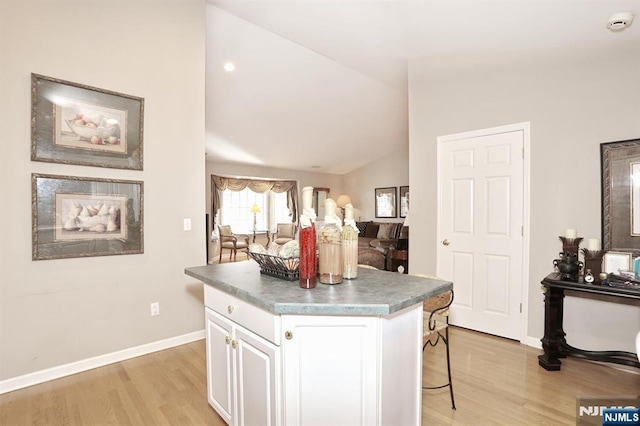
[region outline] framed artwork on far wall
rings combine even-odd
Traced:
[[[143,253],[143,181],[134,181],[37,174],[32,174],[32,260],[39,260]]]
[[[400,199],[399,203],[400,205],[400,218],[406,218],[409,208],[409,186],[401,186],[400,189],[399,195]]]
[[[134,96],[35,74],[31,74],[31,160],[39,161],[124,169],[143,170],[143,129],[144,99]]]
[[[389,187],[385,188],[375,188],[375,218],[397,218],[397,212],[396,202],[397,192],[397,187]]]

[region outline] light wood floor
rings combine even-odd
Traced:
[[[423,425],[575,425],[575,396],[640,395],[640,370],[632,372],[575,359],[563,360],[562,371],[548,372],[537,366],[537,356],[540,351],[515,342],[462,329],[451,328],[452,369],[457,410],[451,410],[448,389],[423,392]],[[204,340],[162,351],[16,391],[0,395],[0,425],[225,425],[208,404],[206,397],[205,356]],[[445,379],[444,345],[426,350],[424,366],[424,385],[436,384]]]

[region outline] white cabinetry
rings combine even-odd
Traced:
[[[287,425],[372,425],[379,424],[378,419],[377,404],[379,396],[378,376],[378,332],[381,319],[376,317],[312,316],[283,316],[283,328],[287,337],[283,342],[283,361],[285,405],[285,420]]]
[[[227,303],[225,310],[215,311],[206,307],[207,371],[207,390],[209,402],[229,425],[278,425],[282,423],[281,418],[280,384],[281,380],[279,347],[242,326],[243,322],[251,326],[256,319],[260,322],[261,314],[253,316],[251,311],[260,311],[259,309],[218,292]],[[229,318],[239,319],[239,323]],[[218,302],[223,301],[217,296]]]
[[[283,341],[284,418],[287,425],[419,425],[421,421],[422,397],[422,302],[388,316],[332,316],[282,315],[283,331],[286,337]]]
[[[422,302],[390,315],[275,315],[210,286],[205,286],[208,393],[209,402],[228,424],[235,425],[384,425],[388,424],[419,425],[421,420]]]

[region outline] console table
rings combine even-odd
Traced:
[[[270,232],[267,228],[267,230],[260,230],[254,229],[253,232],[253,236],[252,243],[255,243],[257,234],[266,234],[267,240],[267,246],[269,245],[270,241]]]
[[[615,363],[640,368],[640,364],[636,353],[621,351],[589,351],[576,348],[568,344],[565,338],[566,334],[563,329],[563,303],[565,290],[583,293],[588,293],[612,296],[619,298],[640,299],[640,291],[636,289],[612,287],[585,283],[560,280],[560,273],[552,273],[543,279],[542,284],[545,288],[545,327],[544,336],[541,340],[544,353],[537,358],[540,366],[550,371],[560,370],[561,364],[560,358],[569,356],[597,361]]]

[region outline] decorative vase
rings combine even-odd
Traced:
[[[605,252],[602,250],[591,250],[585,248],[581,249],[585,260],[585,269],[590,269],[594,277],[594,284],[600,284],[602,281],[600,277],[602,270],[602,265],[603,257]]]
[[[319,258],[319,281],[324,284],[340,284],[343,280],[343,265],[342,232],[340,224],[340,220],[335,213],[336,204],[333,199],[329,198],[325,200],[325,213],[324,224],[318,234]]]
[[[316,231],[315,224],[316,216],[312,206],[312,199],[313,187],[303,187],[303,212],[300,218],[301,229],[299,235],[300,252],[299,281],[300,287],[307,289],[311,289],[315,288],[317,280],[316,238]]]
[[[343,258],[344,263],[343,270],[343,276],[347,279],[353,279],[357,278],[358,268],[358,232],[353,216],[353,207],[350,203],[345,205],[345,216],[342,236]]]
[[[581,237],[570,238],[559,236],[560,240],[562,241],[563,247],[563,253],[569,253],[573,254],[577,257],[578,255],[580,242],[584,239]]]
[[[583,266],[583,262],[579,261],[577,254],[570,253],[566,252],[559,252],[559,259],[555,259],[553,262],[554,266],[557,268],[561,275],[561,280],[566,281],[578,281],[579,273]]]

